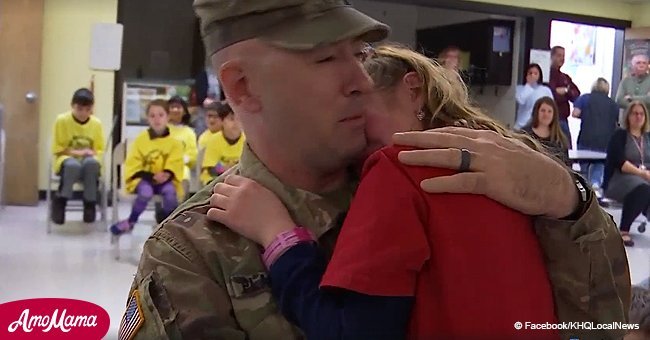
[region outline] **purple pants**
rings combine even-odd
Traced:
[[[135,190],[137,197],[132,205],[132,211],[128,221],[133,223],[137,222],[140,215],[145,211],[149,201],[153,198],[154,195],[158,195],[162,196],[162,205],[163,213],[167,216],[173,212],[178,207],[178,199],[175,187],[171,181],[161,184],[153,184],[145,180],[141,180]]]

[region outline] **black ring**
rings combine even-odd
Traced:
[[[460,149],[461,153],[461,163],[459,168],[459,172],[465,172],[469,171],[470,167],[471,155],[470,151],[464,148]]]

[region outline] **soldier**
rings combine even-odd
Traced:
[[[344,0],[197,0],[194,5],[202,23],[204,41],[229,102],[247,134],[247,142],[239,164],[227,173],[251,178],[274,192],[288,208],[294,221],[311,229],[324,249],[331,252],[356,184],[349,169],[365,148],[365,115],[372,84],[361,62],[365,54],[364,42],[378,41],[387,37],[388,27],[358,12]],[[207,218],[212,187],[207,186],[170,216],[146,242],[120,327],[120,338],[155,339],[300,339],[302,333],[283,318],[271,296],[267,272],[260,258],[261,248]],[[535,221],[539,239],[551,265],[568,272],[576,262],[565,263],[562,256],[584,254],[577,265],[590,266],[590,255],[603,262],[603,238],[612,228],[609,217],[602,212],[590,191],[579,192],[571,173],[541,154],[509,148],[514,142],[487,132],[449,128],[435,133],[406,134],[400,143],[437,148],[404,155],[403,160],[437,167],[458,168],[460,145],[469,140],[482,149],[473,156],[474,171],[485,179],[479,182],[472,176],[451,176],[423,183],[423,188],[433,191],[461,191],[484,194],[508,206],[528,214],[541,215]],[[623,295],[630,293],[625,253],[622,258],[611,259],[612,266],[597,271],[618,278]],[[576,285],[588,308],[594,296],[589,291],[589,277],[574,283],[574,276],[566,276],[565,286]],[[610,287],[597,293],[622,304],[618,294]],[[620,236],[616,235],[614,248],[620,245]],[[509,164],[507,177],[503,172],[504,164]],[[558,247],[563,250],[558,253],[551,252]],[[563,300],[555,303],[563,308]]]

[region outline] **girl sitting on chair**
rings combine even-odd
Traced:
[[[126,157],[124,174],[126,181],[126,191],[137,195],[129,218],[112,225],[110,229],[111,233],[116,236],[132,231],[139,217],[145,210],[149,201],[156,195],[162,196],[162,210],[166,218],[178,205],[182,192],[181,181],[183,177],[184,164],[183,160],[184,150],[182,142],[170,135],[170,130],[168,126],[168,109],[167,102],[163,100],[154,100],[147,107],[147,116],[150,128],[140,133],[130,146]]]

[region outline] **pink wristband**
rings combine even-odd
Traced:
[[[271,265],[283,254],[290,248],[300,243],[314,241],[314,238],[307,228],[301,227],[297,227],[295,228],[284,232],[277,235],[271,243],[265,250],[262,256],[262,259],[267,269],[270,269]]]

